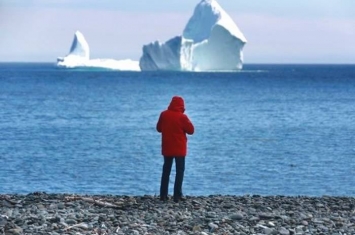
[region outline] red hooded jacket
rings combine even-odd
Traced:
[[[194,127],[188,117],[184,113],[185,110],[183,98],[178,96],[174,96],[167,110],[163,111],[160,115],[156,128],[158,132],[162,133],[162,155],[169,157],[185,157],[187,153],[187,139],[186,134],[192,135],[194,132]]]

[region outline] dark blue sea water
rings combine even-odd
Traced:
[[[0,65],[0,193],[27,193],[37,191],[57,193],[103,194],[128,195],[159,194],[160,178],[163,158],[160,154],[160,136],[154,128],[159,115],[168,105],[173,94],[185,97],[187,114],[195,125],[195,134],[189,138],[189,145],[183,189],[186,195],[232,194],[237,195],[251,194],[270,195],[338,195],[355,196],[355,65],[245,65],[243,72],[229,73],[145,72],[132,72],[61,70],[50,64],[4,64]],[[170,193],[172,191],[175,171],[171,177]]]

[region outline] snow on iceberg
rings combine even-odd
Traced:
[[[182,36],[178,36],[171,39],[164,43],[157,41],[143,46],[143,54],[139,62],[140,67],[142,71],[149,70],[166,70],[199,71],[213,71],[236,70],[242,69],[243,63],[243,48],[247,41],[243,34],[239,29],[232,19],[223,9],[216,0],[202,0],[195,8],[193,15],[189,20],[183,32]]]
[[[57,67],[70,68],[104,69],[119,70],[136,71],[140,71],[139,62],[128,59],[124,60],[104,59],[90,59],[90,51],[89,46],[85,38],[81,32],[75,31],[74,38],[68,55],[64,57],[57,57]]]

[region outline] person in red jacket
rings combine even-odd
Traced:
[[[186,134],[192,135],[194,132],[194,126],[185,113],[185,107],[183,98],[179,96],[173,96],[171,102],[167,109],[161,113],[156,126],[157,131],[162,135],[162,154],[164,157],[164,162],[161,180],[160,195],[160,200],[165,201],[168,199],[168,191],[169,179],[173,161],[175,158],[176,174],[174,188],[174,201],[177,202],[182,199],[182,188],[185,166],[185,159],[187,152],[187,139]]]

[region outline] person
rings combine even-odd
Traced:
[[[164,201],[168,200],[168,193],[169,179],[173,161],[175,158],[176,173],[174,187],[174,195],[173,193],[174,202],[178,202],[183,199],[182,189],[185,167],[185,159],[187,152],[187,139],[186,134],[190,135],[194,134],[194,126],[185,113],[185,106],[183,98],[179,96],[174,96],[171,101],[167,109],[160,114],[156,127],[157,131],[161,134],[161,152],[164,158],[164,162],[162,172],[160,192],[160,200]]]

